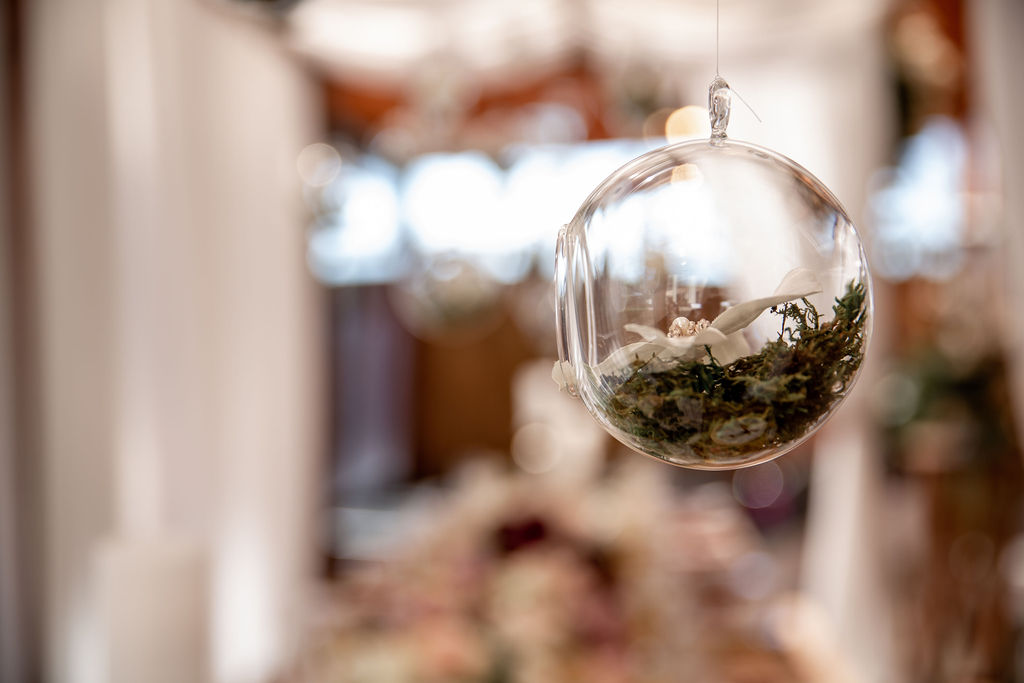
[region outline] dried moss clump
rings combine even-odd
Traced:
[[[697,461],[704,460],[712,467],[716,461],[728,462],[799,439],[824,416],[849,387],[863,358],[866,318],[866,289],[863,283],[851,282],[833,307],[834,318],[823,322],[814,306],[806,299],[770,308],[782,321],[778,338],[766,344],[758,353],[745,356],[723,367],[712,355],[696,361],[680,361],[667,370],[651,371],[648,360],[637,359],[624,377],[604,379],[611,384],[619,383],[605,411],[613,425],[643,442],[644,450]]]

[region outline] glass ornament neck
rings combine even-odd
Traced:
[[[709,87],[708,100],[709,115],[711,126],[711,143],[716,143],[726,140],[731,107],[731,90],[728,84],[721,76],[717,74]]]

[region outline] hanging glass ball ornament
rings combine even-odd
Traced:
[[[860,370],[871,328],[871,283],[859,234],[839,202],[817,178],[793,161],[768,149],[728,139],[726,134],[731,96],[727,83],[717,76],[708,93],[713,136],[653,150],[619,169],[598,186],[558,237],[556,275],[558,360],[552,379],[578,397],[615,438],[637,451],[677,465],[701,469],[729,469],[765,462],[792,449],[817,430],[848,394]]]
[[[462,346],[475,342],[493,332],[501,324],[503,291],[501,285],[468,255],[447,253],[434,255],[421,255],[408,274],[389,288],[389,298],[392,308],[400,322],[411,334],[424,341],[441,345]]]

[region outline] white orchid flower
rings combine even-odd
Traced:
[[[650,370],[661,371],[678,361],[691,361],[703,358],[710,352],[718,363],[726,365],[752,352],[742,332],[770,307],[822,292],[822,286],[812,270],[800,267],[787,272],[772,296],[759,298],[730,307],[710,322],[705,320],[691,321],[685,317],[675,318],[667,334],[649,325],[627,324],[624,329],[640,336],[644,340],[620,347],[594,368],[597,375],[614,375],[629,367],[637,359],[648,361]],[[575,387],[575,374],[571,365],[564,360],[555,363],[552,373],[553,380],[563,389],[572,391]]]

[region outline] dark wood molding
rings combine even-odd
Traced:
[[[41,681],[42,552],[41,543],[43,528],[39,465],[38,394],[35,286],[33,240],[29,202],[27,134],[29,123],[26,111],[25,23],[30,0],[7,0],[0,3],[0,30],[4,31],[0,43],[0,67],[3,71],[1,100],[5,108],[2,133],[6,187],[0,238],[5,240],[7,262],[0,264],[0,277],[5,278],[4,287],[10,298],[5,311],[9,318],[0,327],[10,330],[8,363],[11,377],[9,389],[11,410],[8,420],[13,427],[10,440],[13,457],[13,503],[16,543],[14,554],[18,600],[12,614],[17,626],[15,639],[19,661],[16,665],[20,680],[29,683]]]

